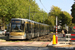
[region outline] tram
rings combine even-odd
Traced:
[[[50,33],[49,28],[50,30],[49,25],[40,23],[38,22],[33,21],[28,19],[16,18],[12,18],[10,23],[10,27],[11,31],[10,29],[9,39],[29,39],[37,37],[48,34]]]

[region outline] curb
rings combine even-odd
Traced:
[[[74,46],[70,45],[70,42],[61,41],[57,44],[53,45],[51,40],[51,43],[46,46],[51,47],[65,47],[63,48],[68,47],[74,47],[75,45]]]

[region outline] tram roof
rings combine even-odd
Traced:
[[[13,18],[10,20],[29,20],[29,19],[17,18]]]
[[[20,18],[13,18],[10,20],[25,20],[30,21],[34,23],[45,25],[49,26],[46,24],[40,23],[32,20]]]

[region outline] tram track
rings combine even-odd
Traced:
[[[3,39],[7,41],[14,41],[12,42],[19,41],[49,41],[50,42],[52,40],[53,36],[55,33],[51,33],[47,35],[43,35],[39,37],[34,38],[27,40],[29,39],[21,40],[9,40],[8,37],[4,36],[3,35],[0,39]]]
[[[29,40],[30,41],[51,41],[53,37],[53,35],[56,33],[49,33],[51,34],[41,36],[39,37],[34,38]]]

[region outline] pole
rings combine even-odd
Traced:
[[[56,36],[57,34],[57,15],[56,17]]]
[[[30,4],[29,6],[29,20],[30,18]],[[30,3],[30,0],[29,1]]]
[[[43,14],[43,25],[44,23],[44,12]]]
[[[56,16],[56,45],[58,43],[58,39],[57,32],[57,26],[58,22],[57,21],[58,21],[58,17]]]

